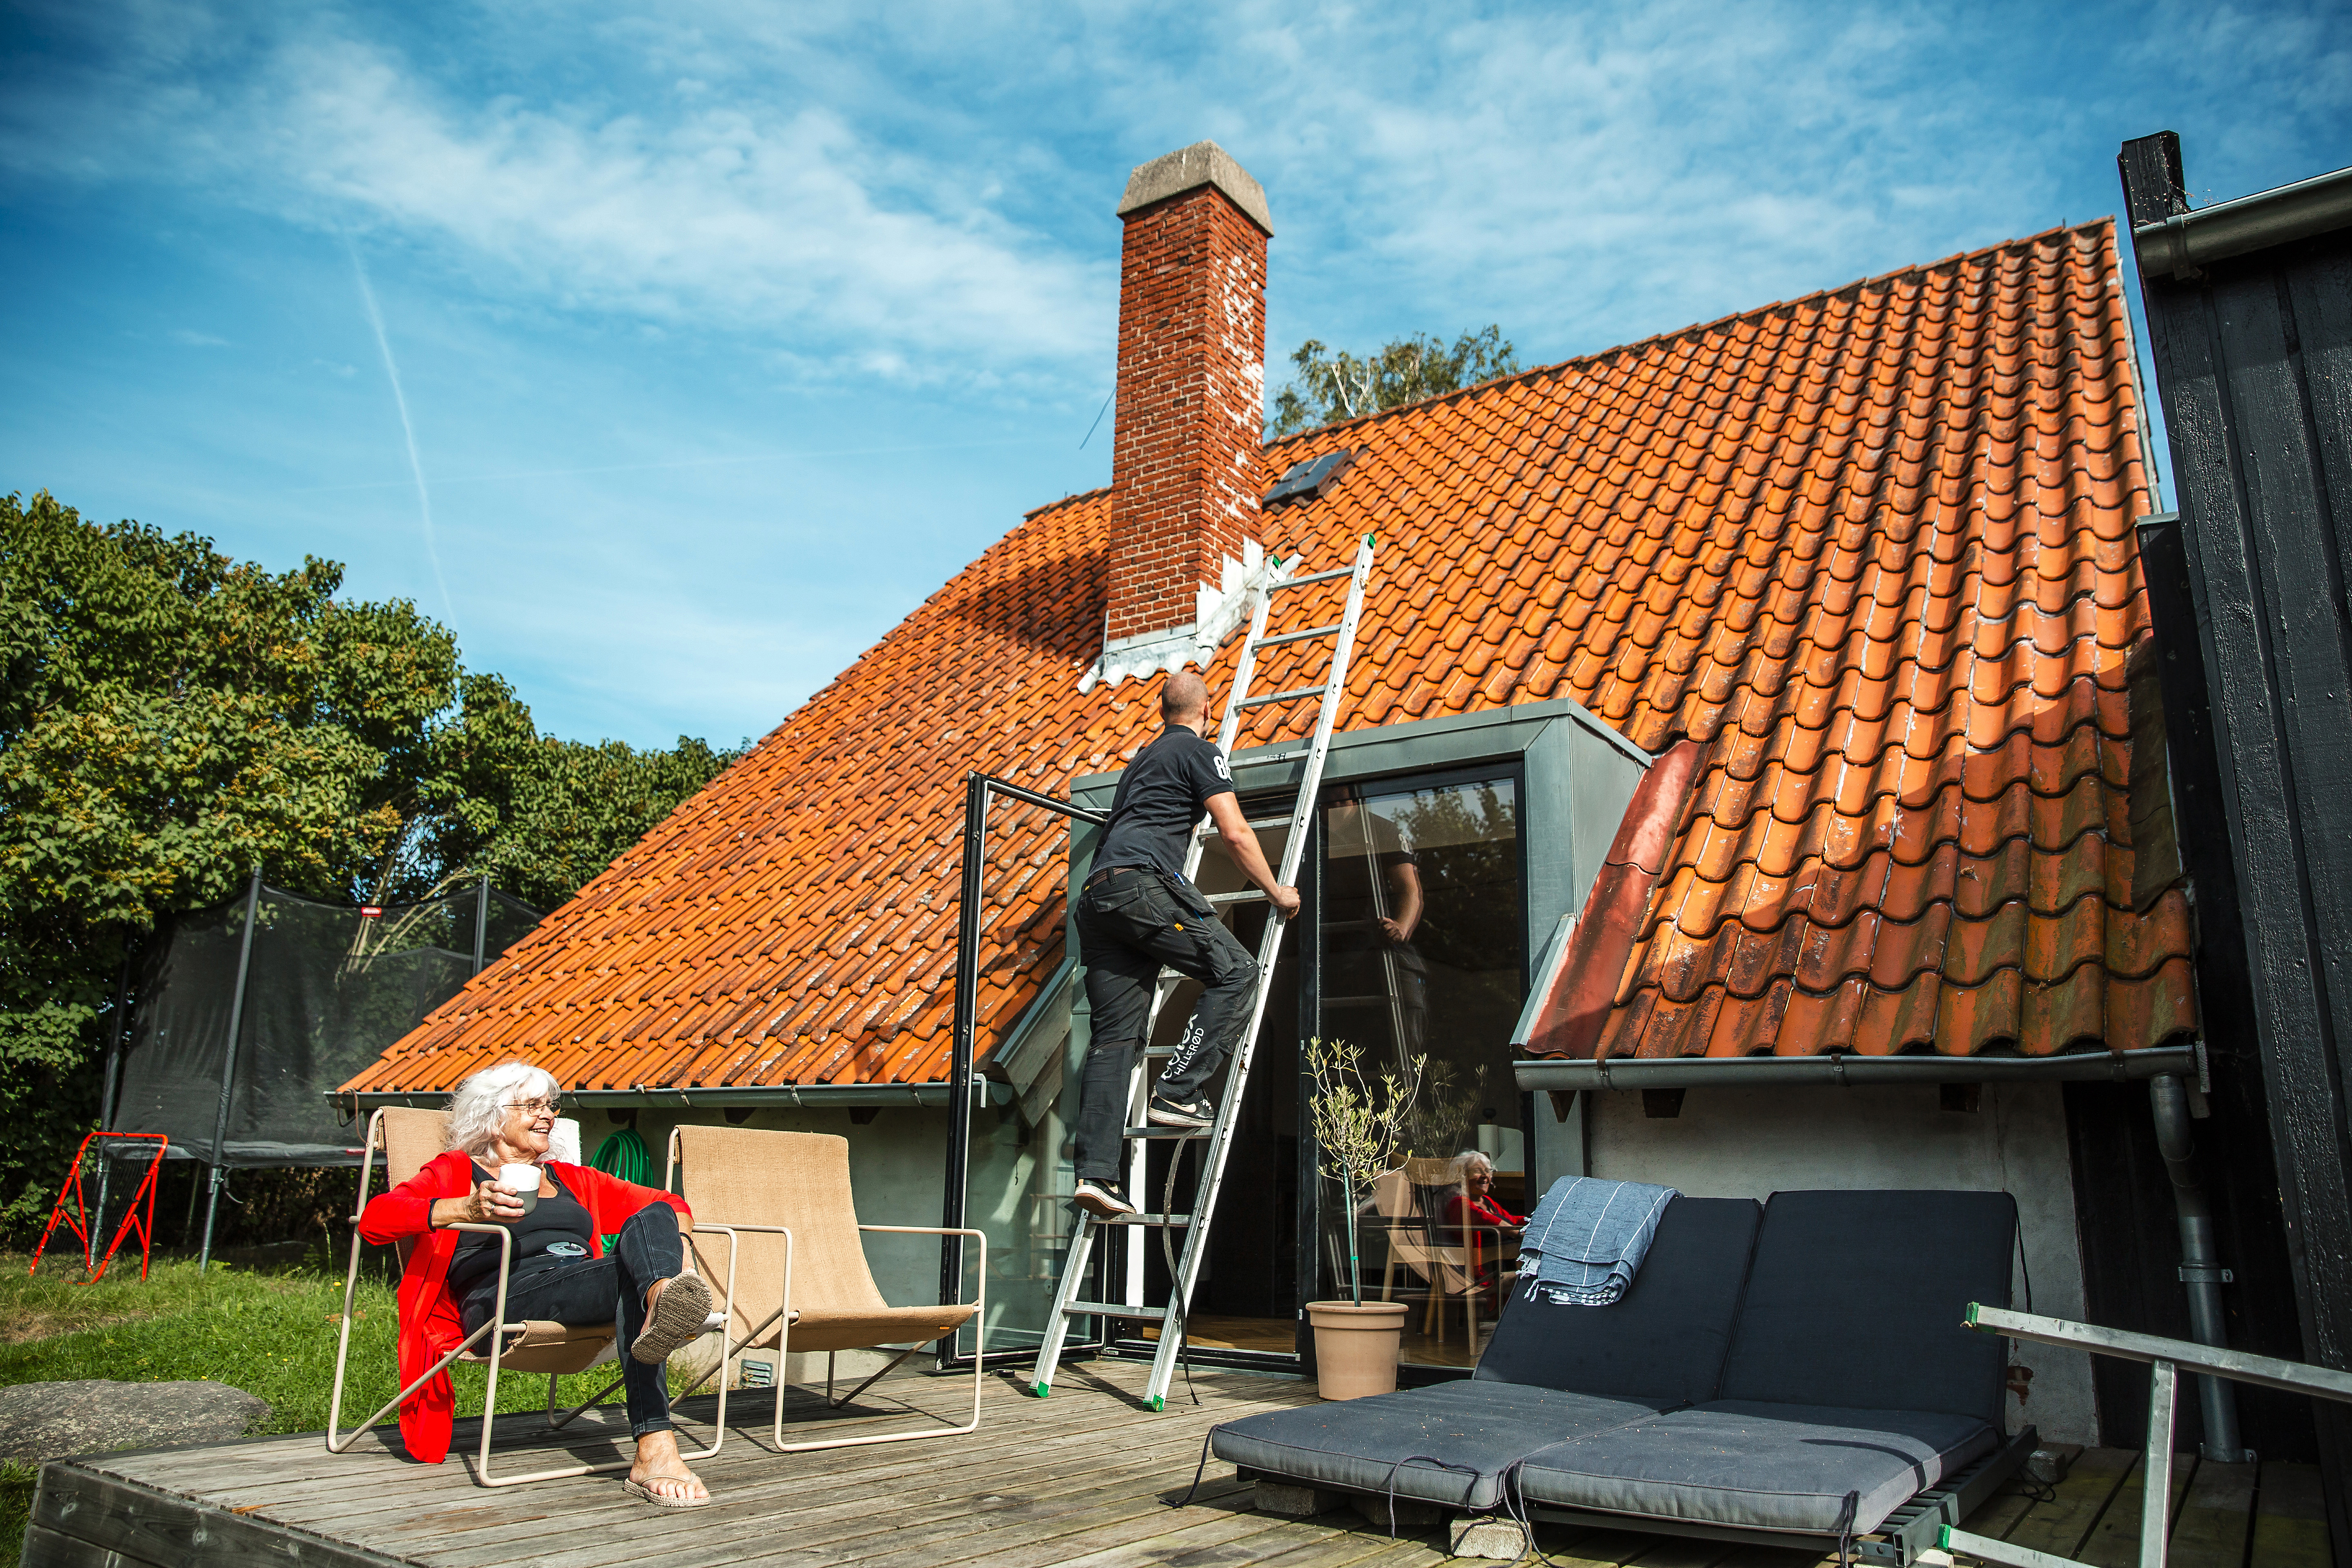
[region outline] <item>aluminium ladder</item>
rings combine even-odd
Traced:
[[[1071,1321],[1087,1316],[1159,1321],[1161,1327],[1145,1399],[1153,1410],[1163,1408],[1185,1332],[1184,1317],[1205,1252],[1208,1233],[1286,922],[1270,913],[1258,947],[1259,981],[1245,1029],[1234,1048],[1213,1125],[1205,1130],[1151,1127],[1147,1117],[1151,1060],[1174,1054],[1150,1045],[1161,1011],[1181,978],[1168,969],[1159,978],[1128,1096],[1128,1191],[1139,1212],[1108,1220],[1082,1209],[1048,1318],[1031,1393],[1047,1398]],[[1278,885],[1294,886],[1310,829],[1374,555],[1373,537],[1360,540],[1352,566],[1284,578],[1274,577],[1272,562],[1252,592],[1249,626],[1221,721],[1217,748],[1229,759],[1244,710],[1320,697],[1320,705],[1276,877]],[[1125,1303],[1089,1301],[1080,1298],[1096,1241],[1103,1226],[1182,1228],[1187,1234],[1165,1307],[1143,1306],[1142,1247],[1131,1247]],[[1150,1214],[1146,1197],[1146,1151],[1149,1142],[1206,1142],[1190,1213]],[[1330,662],[1321,682],[1264,696],[1249,695],[1259,649],[1333,637]],[[1280,591],[1343,579],[1349,582],[1342,617],[1335,623],[1269,636],[1265,630],[1273,598]],[[1194,879],[1213,825],[1205,818],[1191,835],[1183,875]],[[1265,899],[1255,889],[1207,896],[1213,908]],[[1276,826],[1278,818],[1251,823],[1253,827]]]

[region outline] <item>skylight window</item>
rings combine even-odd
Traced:
[[[1352,449],[1341,448],[1294,465],[1263,499],[1262,505],[1268,506],[1300,499],[1320,499],[1353,462]]]

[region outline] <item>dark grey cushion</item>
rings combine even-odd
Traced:
[[[1265,1412],[1216,1426],[1212,1449],[1221,1459],[1305,1483],[1343,1487],[1396,1497],[1479,1510],[1498,1506],[1501,1471],[1528,1454],[1549,1444],[1648,1417],[1664,1403],[1605,1399],[1516,1384],[1464,1380],[1365,1398]]]
[[[1951,1415],[1828,1408],[1722,1400],[1546,1447],[1529,1456],[1518,1473],[1517,1488],[1529,1502],[1769,1531],[1862,1533],[1873,1529],[1906,1499],[1991,1449],[1996,1437],[1981,1420]]]
[[[1715,1396],[1759,1226],[1759,1207],[1753,1200],[1677,1197],[1667,1205],[1644,1260],[1622,1300],[1607,1307],[1557,1306],[1514,1290],[1476,1369],[1475,1379],[1675,1405]]]
[[[1783,1191],[1769,1199],[1720,1386],[1721,1399],[1860,1409],[1943,1412],[1971,1416],[1998,1427],[2001,1425],[2006,1342],[1962,1327],[1969,1302],[2007,1306],[2016,1226],[2015,1201],[2004,1192],[1920,1191]]]

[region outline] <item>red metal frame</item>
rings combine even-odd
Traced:
[[[82,1243],[86,1267],[95,1250],[89,1227],[92,1217],[83,1184],[84,1162],[92,1142],[146,1142],[156,1145],[152,1155],[104,1255],[84,1283],[96,1283],[103,1275],[126,1236],[136,1229],[142,1241],[142,1281],[146,1279],[152,1256],[152,1214],[161,1164],[168,1146],[167,1135],[94,1131],[86,1136],[77,1150],[68,1175],[60,1191],[44,1235],[33,1256],[28,1273],[36,1271],[43,1251],[62,1221]]]

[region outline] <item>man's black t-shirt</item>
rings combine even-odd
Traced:
[[[1206,813],[1208,801],[1217,795],[1234,793],[1229,766],[1215,746],[1186,726],[1171,725],[1136,757],[1124,773],[1115,797],[1105,839],[1092,864],[1097,869],[1126,866],[1151,868],[1181,879],[1190,832]]]

